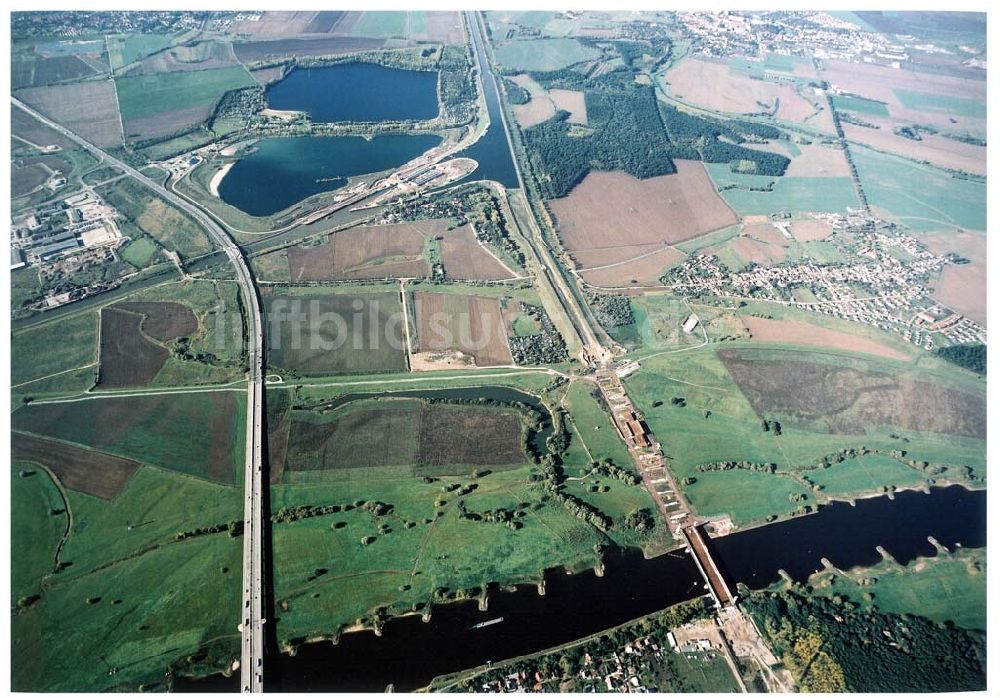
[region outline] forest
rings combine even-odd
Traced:
[[[545,73],[533,73],[532,77],[548,89],[556,88],[584,90],[588,117],[587,127],[568,123],[568,112],[560,111],[549,121],[524,130],[523,135],[530,162],[545,198],[563,197],[592,170],[621,170],[641,179],[675,173],[674,158],[699,160],[715,163],[726,163],[742,172],[782,176],[790,161],[780,154],[745,148],[741,143],[782,137],[782,133],[772,126],[746,121],[726,122],[686,113],[658,102],[653,86],[635,83],[633,70],[619,69],[591,79],[573,70],[564,69]]]
[[[982,344],[963,344],[936,349],[935,354],[948,361],[983,376],[987,374],[987,346]]]
[[[777,592],[753,592],[744,598],[743,606],[754,618],[803,691],[814,692],[850,691],[855,692],[916,692],[981,691],[986,689],[986,655],[985,632],[936,623],[920,616],[888,614],[874,607],[863,608],[841,596],[829,598],[810,595],[800,588]]]

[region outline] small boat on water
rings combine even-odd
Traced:
[[[493,619],[472,625],[470,629],[479,629],[493,625],[503,622],[503,617],[500,617]]]

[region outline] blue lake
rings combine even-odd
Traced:
[[[278,110],[307,111],[314,121],[324,123],[356,121],[388,121],[433,119],[438,116],[439,108],[437,90],[438,72],[395,69],[368,63],[352,63],[328,67],[295,69],[290,74],[267,90],[266,96],[269,107]]]
[[[334,190],[346,185],[347,178],[396,168],[440,144],[441,138],[431,134],[383,135],[370,140],[354,136],[313,136],[263,139],[257,143],[253,152],[237,161],[223,179],[218,188],[220,199],[252,216],[266,216],[279,212],[315,194]]]

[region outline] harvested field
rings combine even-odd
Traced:
[[[128,71],[129,76],[176,72],[199,71],[239,66],[231,44],[213,41],[205,41],[194,44],[187,44],[173,47],[144,59],[134,68]]]
[[[790,226],[790,231],[795,239],[801,242],[822,241],[831,235],[833,230],[832,226],[826,221],[814,219],[801,220],[793,221]]]
[[[142,334],[140,327],[143,321],[142,315],[116,308],[112,306],[101,310],[100,370],[97,385],[101,388],[141,387],[149,384],[167,361],[170,353],[168,349],[151,341]]]
[[[960,265],[948,265],[937,284],[934,298],[986,327],[987,321],[987,286],[986,282],[987,258],[987,238],[983,235],[961,232],[952,232],[927,235],[921,239],[933,253],[939,254],[956,253],[970,260],[970,264]]]
[[[330,27],[323,31],[329,31],[345,13],[341,12],[293,11],[264,11],[256,21],[245,21],[233,24],[228,30],[230,34],[235,34],[251,36],[285,36],[295,34],[305,33],[307,29],[316,30],[319,25]],[[332,23],[329,15],[337,15]]]
[[[987,168],[987,151],[986,147],[960,142],[943,136],[922,133],[920,142],[893,133],[892,122],[885,120],[868,119],[881,126],[878,130],[845,123],[843,125],[846,137],[851,140],[906,157],[918,160],[926,160],[935,165],[942,167],[964,171],[985,176]]]
[[[328,241],[319,245],[309,246],[298,245],[288,249],[289,270],[293,281],[321,281],[338,279],[356,279],[425,277],[430,275],[430,266],[423,254],[426,239],[437,232],[440,227],[434,220],[377,226],[359,226],[331,234]]]
[[[444,232],[440,244],[441,257],[446,277],[451,279],[470,280],[495,280],[508,279],[518,275],[504,266],[500,261],[485,250],[476,239],[471,225],[468,224],[457,229]]]
[[[806,345],[820,348],[863,353],[904,361],[910,359],[908,355],[885,344],[860,336],[791,320],[775,320],[748,316],[740,317],[743,324],[751,334],[753,341],[765,343],[785,343]]]
[[[687,58],[664,75],[670,85],[673,96],[699,106],[718,111],[732,113],[759,113],[763,111],[772,111],[777,103],[776,118],[794,122],[803,122],[818,109],[813,104],[798,93],[792,86],[753,79],[745,73],[731,69],[728,63],[692,58]]]
[[[768,222],[766,223],[749,223],[744,225],[742,232],[744,236],[764,243],[786,247],[791,243],[788,237],[787,239],[776,226]]]
[[[55,474],[65,488],[110,501],[123,489],[140,466],[138,462],[110,454],[28,434],[14,432],[12,436],[12,458],[36,463],[45,467]]]
[[[507,342],[498,299],[460,294],[415,292],[414,297],[415,316],[417,331],[417,341],[420,352],[461,352],[473,358],[477,366],[509,365],[513,362]]]
[[[12,429],[81,445],[143,463],[231,485],[243,468],[245,425],[245,397],[229,390],[197,393],[124,396],[65,403],[34,403],[13,413],[11,417]]]
[[[288,38],[273,40],[247,42],[234,44],[235,55],[243,63],[288,57],[301,57],[339,55],[381,48],[385,44],[385,39],[341,36],[325,36],[319,37]]]
[[[637,253],[636,256],[626,261],[610,265],[588,267],[583,263],[592,259],[600,265],[600,259],[605,256],[600,252],[578,253],[573,256],[582,267],[577,272],[590,285],[601,287],[642,286],[659,285],[659,277],[668,269],[683,261],[687,256],[675,248],[656,245],[626,247],[621,249]]]
[[[24,102],[45,116],[67,127],[100,147],[113,147],[122,145],[121,131],[114,86],[108,79],[94,82],[73,83],[55,86],[28,88],[17,91],[16,96]]]
[[[747,237],[740,236],[721,245],[732,251],[736,256],[746,264],[755,263],[763,267],[768,267],[785,260],[785,254],[782,246],[767,243]],[[717,254],[720,248],[708,248],[703,251],[708,254]]]
[[[889,121],[893,124],[921,124],[933,126],[944,132],[965,132],[986,138],[986,121],[984,117],[986,101],[986,81],[906,70],[897,70],[884,66],[833,61],[828,61],[821,77],[839,89],[885,103],[889,111]],[[943,109],[933,108],[915,109],[908,107],[900,98],[900,94],[912,105],[919,103],[933,105],[935,100],[946,104],[950,101],[963,104],[970,101],[981,104],[983,110]],[[908,96],[915,92],[926,96],[916,102]]]
[[[548,93],[557,109],[565,110],[571,114],[567,120],[570,123],[575,123],[584,125],[588,124],[585,97],[584,92],[571,90],[559,89],[552,89]]]
[[[601,250],[605,265],[624,261],[636,256],[622,247],[657,244],[663,246],[680,242],[738,222],[738,218],[718,194],[704,167],[700,162],[676,160],[677,173],[641,180],[622,172],[591,172],[566,197],[550,201],[549,205],[558,222],[559,236],[566,250],[572,254]]]
[[[718,355],[758,416],[789,415],[797,424],[783,424],[784,428],[806,428],[836,434],[864,435],[867,428],[882,426],[921,432],[931,432],[984,439],[986,435],[986,402],[984,393],[965,391],[915,377],[915,373],[889,372],[861,360],[839,363],[820,363],[812,354],[790,351],[768,352],[762,356],[755,351],[717,350]]]
[[[266,327],[270,366],[305,375],[317,375],[347,373],[366,373],[407,370],[402,310],[398,292],[381,293],[290,295],[286,296],[271,294],[264,297]]]
[[[585,96],[582,91],[555,89],[547,91],[528,74],[519,74],[509,79],[527,90],[531,96],[529,103],[518,105],[512,105],[515,117],[522,127],[527,128],[548,120],[560,109],[570,112],[567,122],[586,125],[587,119]]]
[[[372,400],[354,404],[327,414],[293,410],[286,467],[289,473],[316,471],[339,471],[341,476],[351,477],[350,471],[389,466],[403,466],[413,474],[456,475],[466,474],[476,466],[515,466],[525,463],[525,456],[521,448],[522,422],[518,413],[509,409],[465,405],[429,404],[419,400],[394,398],[389,400]],[[465,438],[472,433],[477,438]]]
[[[113,308],[120,309],[143,316],[140,328],[143,333],[156,340],[163,341],[169,341],[194,333],[198,328],[198,319],[190,308],[182,303],[174,302],[123,302],[115,304]]]
[[[74,143],[42,123],[24,111],[12,105],[10,109],[11,129],[11,134],[42,148],[49,145],[57,145],[65,150],[75,147]]]

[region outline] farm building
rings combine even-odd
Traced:
[[[682,328],[685,333],[691,333],[699,323],[699,318],[694,314],[690,314],[683,324]]]

